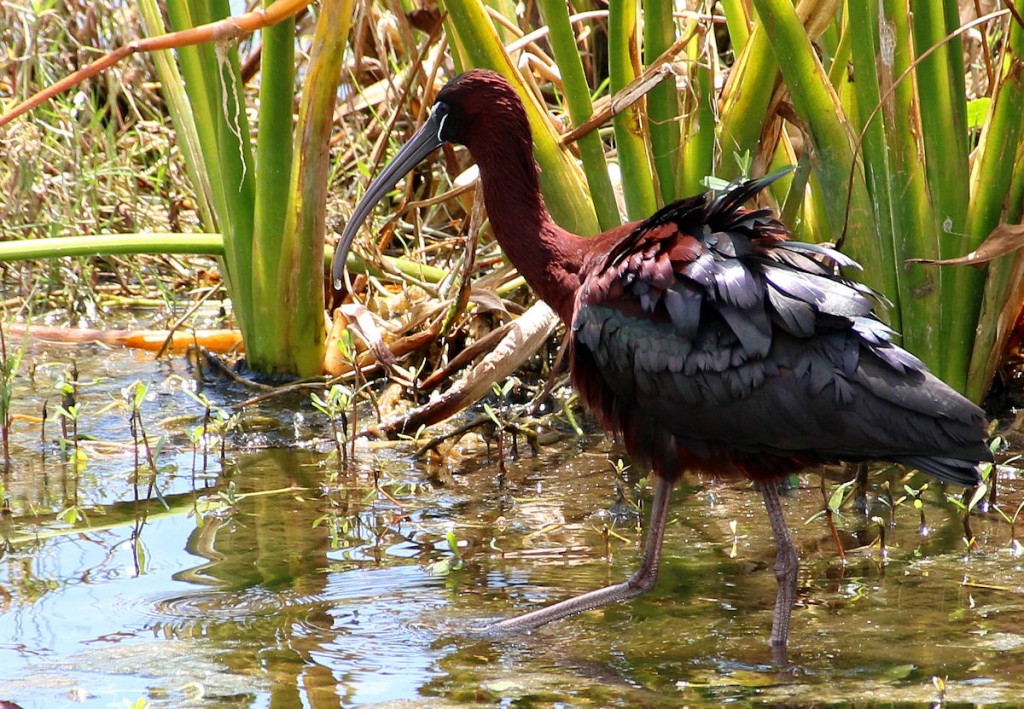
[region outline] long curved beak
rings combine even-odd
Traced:
[[[443,124],[443,118],[438,116],[439,111],[433,110],[424,124],[402,148],[370,185],[354,210],[343,232],[334,252],[332,267],[332,279],[334,288],[338,290],[342,288],[347,253],[359,228],[379,201],[416,165],[428,155],[446,142],[440,135]]]

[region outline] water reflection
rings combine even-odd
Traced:
[[[745,485],[691,480],[676,495],[666,539],[663,575],[655,592],[632,603],[591,612],[520,638],[484,642],[470,631],[491,621],[621,579],[635,567],[642,534],[636,527],[638,471],[614,472],[615,447],[564,443],[507,463],[503,476],[482,447],[432,467],[403,448],[362,443],[353,470],[336,475],[314,413],[301,400],[258,414],[221,468],[216,455],[207,460],[207,476],[195,473],[188,429],[202,414],[180,390],[184,378],[175,365],[140,364],[120,352],[78,363],[96,389],[82,395],[97,406],[136,378],[150,376],[154,393],[143,412],[153,437],[164,436],[155,486],[136,485],[126,420],[118,410],[82,423],[108,446],[91,443],[85,467],[71,465],[51,440],[41,441],[38,422],[15,428],[16,466],[7,488],[12,513],[0,518],[9,547],[0,561],[0,698],[26,707],[109,706],[146,697],[156,706],[344,706],[377,702],[534,704],[559,703],[607,706],[714,705],[723,702],[932,702],[941,697],[932,677],[944,678],[948,701],[1013,703],[1024,691],[1023,574],[1014,530],[994,511],[972,518],[978,546],[968,550],[956,508],[937,485],[922,493],[920,510],[887,494],[905,483],[894,471],[874,478],[866,516],[845,507],[837,523],[848,557],[841,564],[823,520],[808,521],[823,508],[815,487],[792,493],[784,502],[803,560],[790,654],[799,671],[782,675],[768,664],[767,635],[776,584],[770,568],[774,553],[759,500]],[[1007,469],[999,485],[1004,509],[1015,509],[1024,492],[1014,470]],[[46,387],[23,382],[22,411],[38,411]],[[297,434],[303,445],[280,447],[281,430]],[[86,517],[72,527],[64,513],[76,504]],[[877,544],[879,528],[886,530],[885,553]]]

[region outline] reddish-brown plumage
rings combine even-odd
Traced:
[[[621,435],[631,456],[651,463],[657,479],[650,531],[641,569],[626,582],[497,625],[496,630],[522,630],[615,600],[631,597],[653,585],[671,485],[686,470],[746,477],[760,484],[779,551],[776,569],[780,582],[771,643],[785,646],[796,573],[796,553],[786,530],[772,480],[821,461],[882,459],[903,463],[955,484],[976,484],[978,462],[990,459],[983,412],[930,374],[921,362],[889,341],[891,333],[873,312],[874,293],[837,275],[837,267],[857,265],[828,248],[788,240],[785,227],[766,210],[754,211],[741,207],[774,178],[736,182],[719,195],[701,195],[668,205],[650,217],[586,240],[554,224],[541,197],[527,116],[515,91],[497,73],[475,70],[454,79],[440,91],[430,118],[370,187],[343,234],[335,259],[335,279],[356,229],[378,198],[418,161],[444,141],[465,144],[479,166],[486,207],[497,241],[533,289],[556,311],[570,332],[569,359],[573,385],[607,430]]]

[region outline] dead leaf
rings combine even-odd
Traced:
[[[369,310],[360,304],[353,303],[342,305],[339,309],[350,320],[349,329],[360,337],[374,352],[378,360],[386,367],[392,367],[395,363],[395,357],[384,341],[381,333]]]
[[[489,312],[498,313],[506,317],[511,317],[501,298],[496,292],[489,290],[478,288],[473,288],[470,297],[470,301],[476,305],[480,313],[485,313]]]
[[[976,250],[961,257],[949,259],[931,259],[917,258],[907,259],[906,263],[919,263],[932,265],[979,266],[1016,251],[1024,247],[1024,225],[1018,224],[1000,224],[989,235]]]

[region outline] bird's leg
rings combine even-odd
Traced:
[[[778,496],[777,488],[775,482],[760,482],[760,487],[776,545],[777,553],[774,569],[778,584],[778,590],[769,642],[773,650],[773,656],[784,665],[785,651],[787,643],[790,619],[795,596],[799,565],[798,553],[790,537]]]
[[[655,485],[651,516],[640,567],[625,582],[599,589],[483,628],[481,632],[488,635],[527,632],[547,623],[612,603],[633,598],[653,588],[657,580],[661,549],[673,483],[655,475]]]

